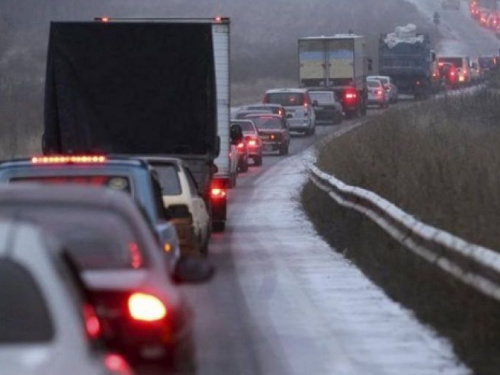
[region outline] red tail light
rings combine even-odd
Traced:
[[[156,297],[152,295],[143,293],[134,293],[129,297],[128,302],[128,309],[131,317],[135,320],[149,322],[159,321],[167,316],[167,310],[163,302]]]
[[[226,196],[226,192],[224,189],[220,188],[212,188],[210,194],[212,199],[221,199],[225,197]]]
[[[381,90],[377,90],[376,93],[377,95],[381,96],[383,93],[383,91]]]
[[[77,163],[102,163],[106,162],[106,157],[101,155],[102,156],[92,155],[82,155],[76,156],[75,154],[70,156],[38,156],[32,157],[31,162],[33,164],[54,164]]]
[[[257,141],[254,139],[252,139],[248,141],[248,145],[251,146],[255,146],[257,145]]]
[[[135,243],[130,243],[128,247],[130,255],[130,263],[132,267],[132,268],[136,269],[141,267],[142,263],[142,258],[138,245]]]
[[[101,334],[101,327],[99,319],[96,314],[94,309],[92,305],[87,303],[83,305],[83,316],[85,325],[85,329],[87,334],[90,339],[94,339],[98,338]]]
[[[344,92],[344,98],[346,102],[351,103],[356,102],[358,98],[357,92],[353,89],[349,89],[345,91]]]
[[[243,149],[245,146],[246,145],[242,142],[240,143],[238,143],[237,148],[239,149]]]
[[[104,363],[107,370],[112,373],[123,374],[130,374],[131,372],[128,364],[124,358],[121,355],[113,353],[112,354],[108,354],[105,356]]]

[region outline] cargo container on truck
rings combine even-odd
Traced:
[[[298,40],[299,71],[299,86],[307,88],[333,88],[342,105],[346,116],[351,117],[366,114],[367,91],[366,86],[367,66],[366,51],[366,42],[364,37],[353,34],[338,34],[331,36],[307,37]]]
[[[51,22],[46,77],[43,149],[45,154],[97,153],[139,155],[165,155],[178,157],[184,160],[195,176],[201,193],[211,209],[211,219],[217,230],[225,227],[227,198],[226,193],[231,176],[229,166],[230,137],[229,126],[230,115],[229,86],[229,18],[201,19],[118,19],[100,18],[92,22]]]
[[[439,89],[440,82],[438,74],[438,69],[435,52],[432,50],[429,36],[426,34],[417,33],[415,26],[411,24],[403,27],[397,27],[395,32],[381,35],[379,42],[379,74],[391,77],[393,83],[397,86],[399,93],[412,95],[416,98],[425,98]]]

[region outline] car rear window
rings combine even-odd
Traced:
[[[301,106],[305,102],[304,93],[293,93],[282,92],[278,93],[269,93],[265,95],[265,103],[279,104],[285,107],[288,106]]]
[[[367,86],[373,88],[377,88],[381,86],[381,83],[378,81],[374,81],[372,80],[367,82]]]
[[[92,209],[81,206],[57,206],[43,204],[20,208],[15,205],[1,206],[2,213],[14,215],[19,218],[25,219],[36,223],[59,239],[81,269],[115,269],[140,268],[147,265],[147,257],[143,250],[140,242],[132,229],[126,221],[115,213],[101,209]]]
[[[250,132],[248,131],[255,131],[254,125],[252,123],[246,122],[237,122],[239,123],[233,123],[241,126],[242,131]],[[231,126],[233,124],[232,122]]]
[[[9,182],[34,182],[48,184],[79,184],[105,187],[126,192],[130,194],[131,192],[131,186],[129,178],[125,176],[111,175],[59,175],[55,176],[32,176],[14,177],[9,180]]]
[[[319,105],[331,105],[335,103],[335,99],[334,94],[335,93],[326,91],[324,92],[310,92],[310,96],[312,101],[317,101]]]
[[[180,183],[178,175],[177,167],[173,165],[169,165],[153,164],[158,176],[161,187],[162,193],[164,195],[180,195],[182,192]]]
[[[54,329],[52,320],[45,300],[36,282],[28,271],[20,265],[10,260],[4,259],[0,261],[0,344],[8,344],[35,343],[48,342],[52,340],[54,336]]]
[[[260,117],[253,117],[251,118],[255,125],[258,129],[282,129],[282,124],[280,119],[275,117],[269,117],[264,116]]]

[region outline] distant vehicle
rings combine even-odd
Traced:
[[[179,240],[174,226],[168,222],[170,215],[163,205],[161,193],[161,187],[156,173],[151,166],[144,161],[127,157],[95,155],[54,156],[36,156],[30,159],[21,159],[0,163],[0,183],[36,182],[54,185],[61,184],[79,184],[99,186],[125,192],[131,195],[142,208],[153,226],[155,233],[161,242],[164,249],[163,255],[173,266],[180,256]]]
[[[64,248],[42,229],[19,219],[3,220],[0,224],[0,286],[1,306],[0,333],[0,361],[2,374],[46,375],[68,375],[110,374],[133,375],[132,371],[125,360],[121,355],[103,352],[102,338],[104,329],[95,309],[90,303],[78,275],[73,273],[72,269],[63,256]]]
[[[263,158],[262,153],[262,141],[259,135],[258,129],[256,127],[253,121],[248,119],[244,120],[235,120],[237,119],[231,121],[231,125],[234,124],[239,124],[242,129],[244,137],[244,142],[248,151],[250,157],[253,161],[256,166],[262,165]]]
[[[368,73],[368,64],[366,64],[366,38],[363,36],[352,34],[337,34],[330,36],[305,37],[298,40],[299,68],[299,87],[314,88],[323,87],[335,90],[342,105],[344,114],[348,117],[362,116],[366,114],[366,105],[367,91],[365,80]]]
[[[398,90],[397,86],[392,83],[391,77],[387,76],[369,76],[368,75],[367,80],[374,79],[381,81],[384,87],[384,89],[388,95],[389,99],[389,102],[394,103],[398,102]]]
[[[444,9],[452,9],[459,10],[460,8],[460,4],[461,0],[441,0],[441,8]]]
[[[278,104],[269,103],[267,104],[258,104],[241,107],[241,110],[258,110],[269,111],[272,113],[277,114],[281,116],[286,118],[286,110],[282,105]]]
[[[479,67],[482,69],[483,73],[483,78],[487,80],[490,76],[492,71],[498,70],[499,68],[499,60],[498,56],[479,56],[478,59]]]
[[[162,191],[163,203],[170,213],[171,221],[175,226],[180,240],[181,251],[183,255],[190,255],[192,254],[206,256],[208,252],[209,240],[211,232],[211,221],[207,206],[200,194],[195,180],[190,170],[186,167],[181,159],[165,157],[158,157],[151,156],[142,158],[154,167],[158,175]]]
[[[376,79],[367,80],[368,94],[368,104],[375,104],[382,108],[387,108],[389,104],[389,100],[388,96],[385,91],[384,87],[381,81]]]
[[[379,41],[379,75],[391,77],[392,82],[396,85],[400,94],[407,94],[412,95],[417,99],[425,99],[431,94],[439,90],[439,78],[435,75],[438,70],[435,53],[432,49],[429,34],[418,33],[415,25],[409,24],[409,25],[397,27],[394,32],[381,35]]]
[[[476,59],[472,59],[471,58],[469,71],[470,71],[471,82],[475,83],[479,82],[483,80],[483,71],[480,66],[477,58]]]
[[[458,77],[458,83],[461,85],[465,85],[469,84],[471,79],[469,69],[470,64],[470,60],[468,56],[438,56],[438,66],[446,63],[450,63],[454,65],[457,71]]]
[[[274,151],[278,150],[280,155],[286,155],[289,153],[290,139],[290,135],[286,120],[279,115],[271,114],[261,114],[259,115],[255,114],[253,115],[248,115],[247,119],[251,120],[255,125],[258,131],[259,136],[262,141],[262,151]]]
[[[496,31],[500,23],[500,15],[497,11],[493,11],[489,13],[486,24],[486,27],[490,28],[492,30]]]
[[[489,11],[480,9],[479,11],[479,15],[478,20],[480,25],[484,27],[488,27],[488,21],[490,12]]]
[[[31,184],[0,186],[0,211],[5,215],[34,222],[60,241],[79,271],[95,306],[96,315],[102,320],[103,337],[110,348],[124,354],[126,358],[133,362],[137,359],[161,359],[171,363],[174,368],[188,368],[193,365],[192,328],[192,312],[179,288],[174,285],[174,280],[200,282],[208,280],[213,271],[206,266],[202,259],[182,258],[171,273],[162,259],[158,243],[148,227],[148,222],[128,195],[102,188],[83,186],[46,186]],[[34,250],[28,247],[33,257]]]
[[[286,109],[288,118],[289,130],[294,131],[301,132],[307,135],[312,135],[315,133],[316,123],[316,117],[312,102],[307,89],[292,89],[285,88],[281,89],[277,89],[267,90],[264,96],[263,101],[264,104],[280,104]],[[256,123],[257,129],[260,125]]]
[[[443,63],[439,65],[440,78],[441,77],[444,88],[449,88],[453,89],[457,87],[459,82],[457,68],[451,63]]]
[[[314,89],[310,88],[310,95],[312,100],[315,105],[316,118],[317,122],[322,121],[334,124],[340,124],[343,119],[343,108],[341,104],[337,99],[335,90],[331,89],[323,88]]]

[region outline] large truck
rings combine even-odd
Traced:
[[[431,94],[437,91],[440,86],[440,82],[435,52],[432,50],[429,36],[426,34],[420,34],[416,32],[416,27],[412,24],[402,27],[397,27],[395,32],[380,35],[379,44],[379,75],[390,76],[393,82],[398,88],[399,93],[413,95],[416,99],[421,98],[426,98]]]
[[[353,117],[366,114],[367,93],[366,84],[367,69],[366,46],[366,39],[362,36],[351,34],[338,34],[331,36],[307,37],[298,39],[299,75],[299,86],[306,88],[326,88],[334,90],[343,107],[343,110],[347,117]]]
[[[43,150],[44,154],[71,154],[96,153],[179,157],[183,159],[194,175],[201,193],[210,208],[214,229],[223,230],[225,226],[227,198],[226,191],[231,182],[230,156],[229,40],[229,18],[199,19],[120,19],[98,18],[91,22],[51,22],[46,75]]]

